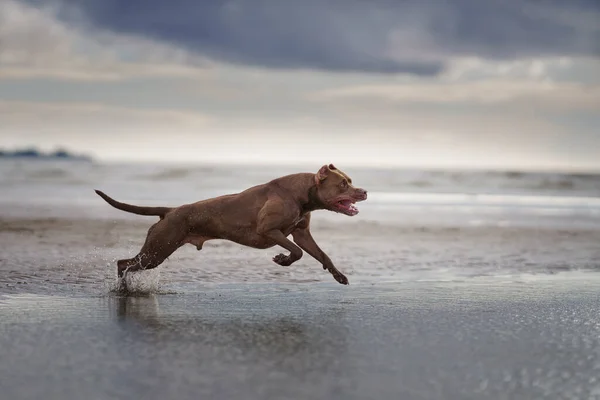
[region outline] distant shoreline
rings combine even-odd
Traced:
[[[61,160],[59,159],[69,160],[92,161],[90,156],[79,154],[75,154],[63,149],[59,149],[49,152],[45,152],[32,148],[25,148],[27,149],[7,150],[0,149],[0,159],[25,159],[48,160]]]

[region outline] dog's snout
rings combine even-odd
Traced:
[[[365,189],[359,188],[358,187],[357,191],[359,195],[364,197],[365,199],[367,196],[367,191]]]

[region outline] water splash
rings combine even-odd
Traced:
[[[160,279],[160,269],[154,269],[152,270],[148,270],[128,273],[123,279],[115,277],[110,278],[106,282],[106,288],[109,293],[121,294],[122,295],[147,295],[165,293],[161,290]]]

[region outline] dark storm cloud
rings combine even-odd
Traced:
[[[358,71],[382,73],[407,73],[419,75],[435,75],[443,69],[445,60],[452,55],[470,55],[496,59],[558,55],[600,55],[600,0],[313,0],[56,0],[65,5],[75,6],[86,23],[93,27],[165,41],[213,59],[236,64],[278,68],[307,68],[335,71]],[[394,31],[399,39],[390,56],[389,39]],[[75,23],[72,13],[60,16]],[[42,4],[49,0],[22,0]]]

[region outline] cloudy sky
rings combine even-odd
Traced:
[[[356,165],[600,170],[600,2],[594,0],[55,0],[0,0],[0,146],[7,148],[35,145],[48,150],[60,145],[107,160],[306,162]]]

